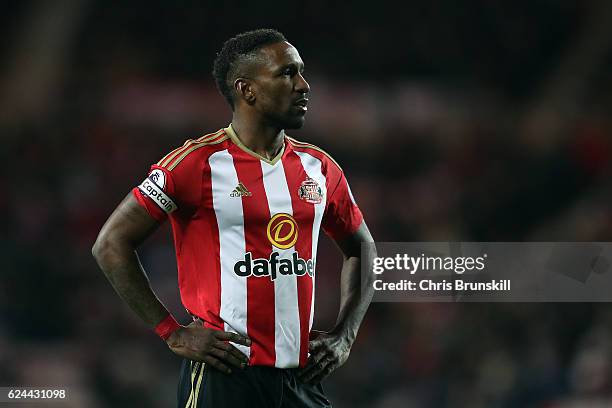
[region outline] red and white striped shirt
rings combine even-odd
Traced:
[[[241,143],[231,126],[212,134],[187,142],[152,166],[148,178],[132,192],[150,215],[160,221],[168,217],[171,221],[177,258],[180,294],[183,304],[191,314],[203,320],[206,326],[247,335],[253,341],[250,347],[235,345],[248,356],[250,365],[263,365],[284,368],[303,366],[307,362],[309,333],[312,326],[314,310],[314,281],[317,245],[320,227],[334,239],[340,239],[356,231],[362,221],[362,215],[353,198],[343,172],[330,156],[315,146],[285,136],[284,146],[276,158],[268,160],[254,153]]]

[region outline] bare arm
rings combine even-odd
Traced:
[[[168,316],[169,312],[152,290],[147,276],[137,257],[136,248],[157,229],[159,223],[149,215],[147,211],[140,206],[131,192],[118,206],[103,226],[92,249],[92,253],[103,272],[121,298],[128,304],[149,327],[153,328]],[[250,346],[250,340],[237,334],[209,329],[194,322],[188,326],[179,328],[166,339],[169,348],[176,354],[189,359],[208,363],[225,372],[232,372],[226,364],[241,368],[248,362],[248,358],[232,345],[228,341]]]
[[[374,274],[365,274],[367,282],[362,282],[361,265],[362,260],[361,247],[362,243],[373,243],[374,241],[364,221],[357,232],[353,235],[344,240],[336,242],[344,255],[344,260],[341,275],[341,295],[339,312],[335,327],[332,331],[346,337],[352,345],[355,339],[360,325],[372,299],[374,291],[373,284]],[[367,257],[372,260],[376,255],[376,250],[374,245],[368,245],[367,247],[370,252]]]
[[[362,282],[361,267],[362,258],[361,249],[361,243],[374,243],[374,241],[364,221],[354,234],[343,240],[336,242],[343,254],[344,258],[341,276],[341,293],[339,314],[335,326],[329,333],[319,332],[317,337],[310,341],[309,350],[311,354],[308,364],[301,372],[301,379],[306,382],[318,383],[346,361],[348,357],[359,328],[373,296],[374,290],[372,284],[373,274],[366,274],[367,282]],[[368,250],[372,253],[368,254],[370,260],[377,254],[374,245],[369,245]]]
[[[148,278],[137,257],[136,248],[157,229],[159,224],[137,202],[131,192],[119,205],[104,224],[93,247],[92,252],[98,264],[118,294],[151,329],[168,316],[169,312],[157,297],[151,288]]]

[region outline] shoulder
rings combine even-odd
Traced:
[[[180,165],[180,167],[189,166],[190,164],[201,163],[201,159],[205,158],[219,149],[229,137],[223,128],[213,133],[210,133],[196,139],[189,139],[181,146],[173,150],[162,158],[155,166],[171,172]]]
[[[299,153],[305,153],[321,161],[322,165],[325,167],[342,172],[342,169],[338,163],[335,161],[331,155],[319,147],[315,145],[308,143],[299,141],[291,137],[286,135],[286,140],[293,150]]]

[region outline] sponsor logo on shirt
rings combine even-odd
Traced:
[[[230,193],[230,197],[239,197],[252,196],[252,193],[246,188],[242,182],[239,182],[239,183],[235,189]]]
[[[273,216],[268,223],[266,232],[269,242],[275,247],[281,249],[287,249],[294,246],[298,237],[298,226],[296,220],[291,215],[284,213],[278,213]]]
[[[314,274],[314,261],[311,259],[306,260],[299,257],[298,252],[293,252],[291,259],[279,259],[279,253],[274,251],[271,254],[269,259],[261,258],[253,259],[251,252],[246,253],[243,259],[235,263],[234,268],[235,274],[241,277],[253,276],[258,277],[268,276],[273,282],[279,275],[291,275],[302,276],[306,274],[312,277]]]
[[[298,190],[298,197],[302,200],[308,203],[315,204],[321,203],[323,197],[323,193],[321,188],[315,180],[309,177],[307,177],[301,184]]]
[[[270,254],[269,259],[263,258],[254,259],[251,252],[246,253],[243,258],[235,263],[234,268],[235,274],[241,277],[253,276],[258,277],[268,276],[273,282],[280,275],[291,275],[302,276],[306,274],[310,276],[314,276],[314,260],[301,258],[297,252],[292,252],[290,258],[288,254],[286,258],[280,258],[279,252],[274,251]],[[297,241],[298,235],[298,226],[296,221],[290,214],[284,213],[278,213],[273,216],[268,223],[266,232],[269,242],[275,247],[281,249],[288,249],[294,246]]]

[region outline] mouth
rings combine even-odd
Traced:
[[[308,99],[304,98],[302,98],[294,102],[293,106],[304,112],[308,111],[307,110]]]

